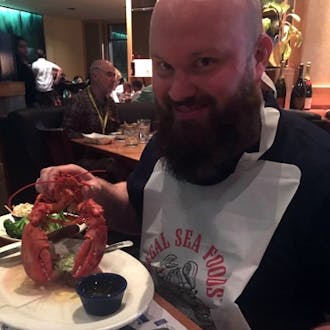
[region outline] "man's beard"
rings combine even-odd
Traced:
[[[161,153],[166,158],[168,167],[174,176],[180,180],[184,180],[196,184],[214,184],[223,180],[233,172],[242,153],[254,147],[258,148],[257,144],[259,140],[261,127],[260,112],[261,98],[253,81],[249,79],[250,75],[246,74],[235,94],[222,105],[217,104],[215,98],[206,94],[201,96],[190,98],[178,103],[173,101],[168,97],[164,102],[164,106],[158,105],[159,124],[157,138]],[[174,108],[181,105],[199,107],[208,106],[209,110],[206,122],[191,120],[175,121]]]

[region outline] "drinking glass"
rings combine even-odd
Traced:
[[[150,131],[150,120],[148,119],[140,119],[138,123],[139,123],[139,135],[140,143],[147,143],[149,139]]]
[[[130,124],[126,124],[124,129],[125,141],[125,145],[130,146],[134,146],[138,145],[139,141],[139,127],[137,123],[132,123]]]

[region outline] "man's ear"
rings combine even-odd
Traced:
[[[97,77],[97,75],[95,71],[97,70],[93,70],[91,73],[91,77],[93,77],[94,81]]]
[[[268,64],[268,60],[271,53],[272,49],[273,48],[271,39],[267,34],[263,33],[259,36],[255,49],[255,76],[257,80],[260,80],[263,73]]]

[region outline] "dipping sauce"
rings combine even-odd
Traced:
[[[123,296],[127,286],[127,281],[121,275],[113,273],[98,273],[100,274],[91,275],[81,279],[77,282],[76,290],[81,299],[85,310],[88,314],[101,316],[110,314],[116,312],[121,306]]]

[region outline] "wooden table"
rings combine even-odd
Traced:
[[[84,142],[84,138],[75,138],[71,140],[74,143],[84,146],[84,147],[93,149],[109,155],[121,158],[128,159],[128,160],[138,162],[144,149],[146,144],[139,144],[136,146],[126,146],[123,140],[115,140],[111,142],[113,143],[100,145],[101,144],[92,144]]]
[[[189,330],[203,330],[185,315],[166,300],[159,295],[160,294],[155,293],[154,296],[154,300],[177,320]]]

